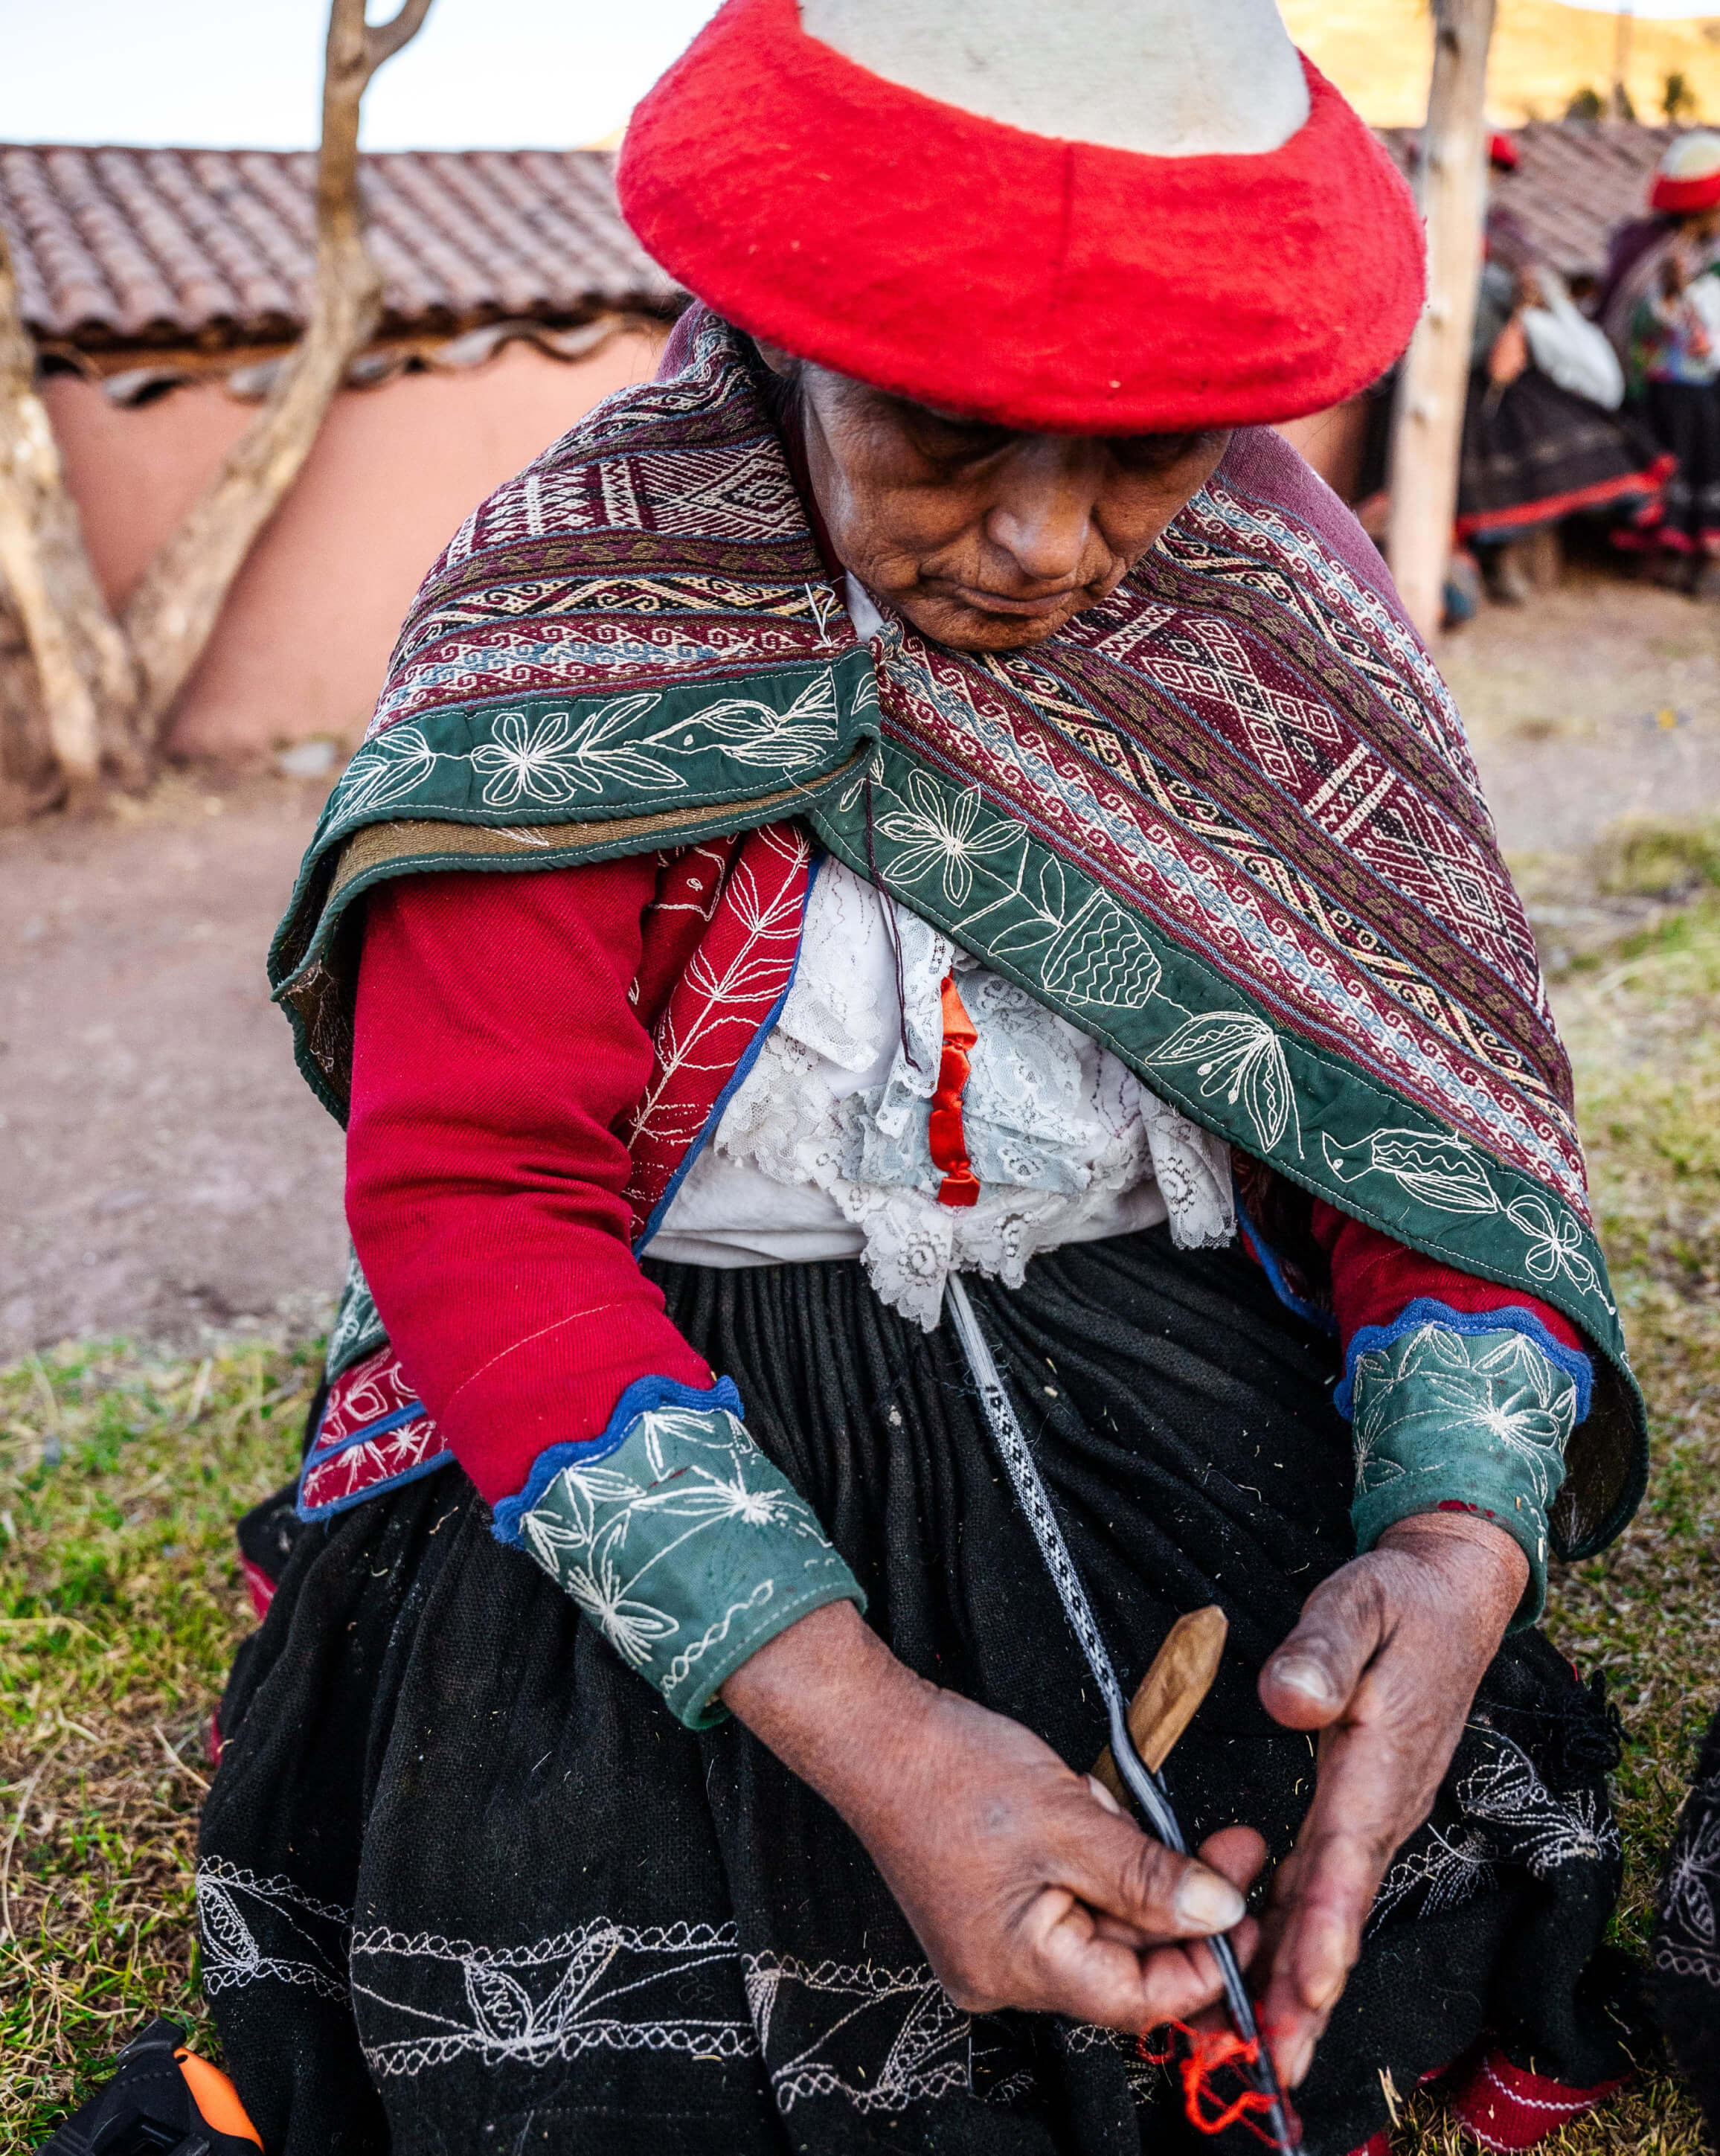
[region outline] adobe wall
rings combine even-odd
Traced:
[[[341,393],[299,480],[241,570],[209,646],[182,701],[170,744],[178,752],[241,757],[320,733],[355,746],[373,707],[395,634],[423,574],[470,509],[607,393],[655,371],[661,338],[629,330],[580,362],[556,362],[521,341],[472,372],[408,375],[372,390]],[[116,408],[93,385],[62,375],[44,384],[46,400],[97,573],[110,603],[120,603],[254,410],[218,388],[182,388],[139,409]]]

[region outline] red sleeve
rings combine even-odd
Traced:
[[[445,873],[393,880],[369,897],[357,989],[347,1188],[347,1216],[356,1249],[402,1366],[480,1491],[491,1502],[522,1487],[537,1455],[550,1445],[597,1435],[629,1384],[651,1374],[707,1389],[713,1376],[665,1317],[661,1293],[643,1277],[629,1249],[629,1154],[614,1127],[645,1087],[650,1043],[628,998],[641,959],[641,916],[654,891],[657,864],[646,859],[533,874]]]
[[[1318,1199],[1312,1206],[1312,1232],[1331,1262],[1334,1312],[1345,1353],[1356,1333],[1367,1326],[1390,1326],[1410,1303],[1420,1298],[1439,1301],[1460,1313],[1481,1313],[1509,1306],[1527,1311],[1560,1343],[1584,1353],[1587,1351],[1579,1331],[1560,1313],[1533,1296],[1464,1272],[1417,1253]]]

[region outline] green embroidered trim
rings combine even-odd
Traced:
[[[872,829],[868,845],[866,788],[856,783],[831,790],[806,815],[822,842],[858,875],[876,878],[892,895],[969,952],[1112,1050],[1158,1094],[1201,1125],[1344,1211],[1428,1255],[1547,1301],[1564,1312],[1604,1351],[1594,1409],[1574,1446],[1573,1477],[1553,1527],[1561,1555],[1588,1555],[1615,1536],[1639,1502],[1647,1470],[1643,1412],[1595,1235],[1553,1191],[1439,1123],[1339,1057],[1281,1028],[1209,961],[1160,936],[1091,876],[982,795],[886,741],[870,763]],[[1618,1432],[1629,1470],[1604,1478],[1599,1503],[1588,1500],[1576,1457]]]
[[[877,676],[863,646],[823,666],[665,694],[646,711],[637,698],[567,700],[551,712],[513,705],[444,710],[414,728],[416,744],[395,728],[367,743],[331,798],[270,959],[271,978],[295,1022],[301,1067],[328,1106],[343,1115],[352,952],[337,927],[351,901],[388,876],[434,869],[542,869],[679,845],[799,813],[836,857],[884,887],[987,964],[1117,1054],[1158,1096],[1289,1179],[1424,1254],[1553,1304],[1602,1350],[1594,1409],[1573,1440],[1569,1475],[1552,1523],[1559,1554],[1583,1557],[1605,1545],[1635,1508],[1646,1480],[1645,1419],[1596,1238],[1563,1199],[1318,1044],[1291,1034],[1207,958],[1181,946],[975,788],[892,742],[877,745]]]
[[[357,1255],[349,1243],[347,1270],[326,1350],[325,1376],[329,1383],[387,1342],[387,1333]]]
[[[727,1677],[770,1639],[811,1609],[839,1600],[866,1601],[846,1563],[825,1537],[813,1512],[728,1410],[666,1408],[641,1414],[617,1449],[589,1465],[563,1468],[520,1522],[524,1545],[589,1617],[622,1658],[658,1687],[672,1712],[690,1728],[710,1727],[727,1716],[716,1697]]]
[[[1352,1513],[1358,1553],[1372,1549],[1387,1527],[1453,1502],[1482,1515],[1512,1534],[1529,1561],[1531,1578],[1512,1630],[1537,1622],[1544,1606],[1548,1541],[1547,1512],[1565,1478],[1565,1454],[1579,1407],[1578,1383],[1525,1335],[1512,1329],[1468,1334],[1432,1322],[1357,1359],[1353,1379],[1356,1481]]]

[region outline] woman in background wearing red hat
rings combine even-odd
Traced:
[[[1640,544],[1658,555],[1661,578],[1706,598],[1720,597],[1720,134],[1695,129],[1676,137],[1662,156],[1650,197],[1654,216],[1623,228],[1615,237],[1597,312],[1624,364],[1631,397],[1676,468],[1666,480],[1661,516],[1642,536]]]
[[[1557,270],[1538,259],[1521,222],[1499,197],[1497,178],[1517,169],[1520,156],[1508,135],[1493,136],[1489,160],[1496,177],[1472,339],[1472,367],[1461,454],[1456,528],[1460,540],[1476,549],[1494,598],[1520,604],[1530,593],[1516,550],[1522,539],[1576,515],[1600,515],[1648,527],[1659,517],[1661,488],[1675,465],[1635,413],[1620,411],[1626,391],[1623,371],[1603,331],[1579,311]]]
[[[1016,0],[732,0],[634,116],[619,188],[641,239],[696,295],[653,382],[616,395],[465,521],[424,583],[368,740],[332,796],[271,960],[311,1083],[347,1124],[354,1263],[296,1495],[244,1531],[273,1604],[234,1671],[200,1858],[205,1974],[234,2076],[269,2150],[1123,2152],[1189,2143],[1181,2090],[1142,2036],[1212,2013],[1220,1984],[1205,1938],[1230,1932],[1313,2151],[1383,2148],[1390,2097],[1427,2078],[1492,2146],[1521,2146],[1599,2099],[1625,2070],[1601,1940],[1620,1877],[1606,1709],[1537,1630],[1548,1556],[1600,1548],[1640,1494],[1641,1417],[1585,1204],[1567,1070],[1454,709],[1354,523],[1264,422],[1332,403],[1391,363],[1420,305],[1422,239],[1405,192],[1354,115],[1291,48],[1268,0],[1019,8]],[[1196,1856],[1156,1842],[1087,1774],[1106,1737],[1101,1684],[1132,1691],[1178,1615],[1216,1602],[1230,1624],[1224,1666],[1166,1772]]]

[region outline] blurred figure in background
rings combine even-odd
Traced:
[[[1639,542],[1656,551],[1659,578],[1705,598],[1720,595],[1720,134],[1700,129],[1676,138],[1661,160],[1650,199],[1654,215],[1624,227],[1615,236],[1596,313],[1625,368],[1631,400],[1676,468],[1666,481],[1662,516]]]
[[[1623,411],[1624,372],[1604,332],[1580,312],[1558,271],[1534,261],[1528,237],[1507,204],[1491,207],[1472,342],[1472,367],[1460,466],[1457,535],[1479,557],[1492,596],[1507,603],[1522,603],[1530,594],[1521,543],[1574,513],[1625,514],[1636,528],[1655,525],[1673,461],[1638,418]],[[1518,158],[1508,136],[1495,136],[1490,156],[1495,173],[1514,170]]]

